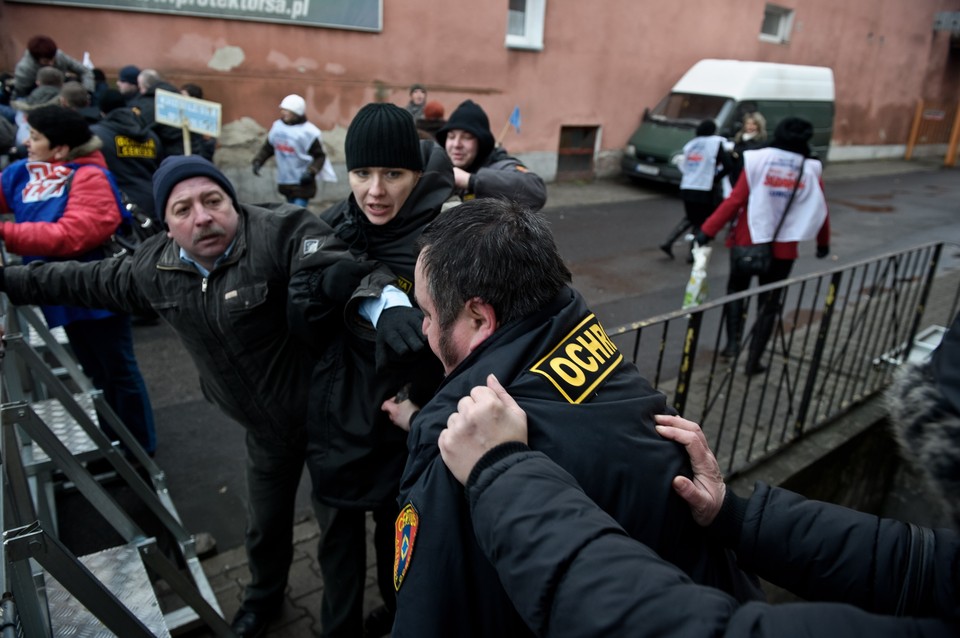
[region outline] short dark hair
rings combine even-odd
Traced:
[[[181,91],[186,92],[187,95],[194,98],[201,99],[203,98],[203,92],[202,88],[198,85],[193,83],[187,83],[181,86]]]
[[[717,130],[717,126],[714,120],[710,119],[701,121],[696,130],[696,136],[707,136],[714,135]]]
[[[74,81],[69,81],[64,83],[59,94],[64,105],[72,109],[80,109],[90,106],[90,98],[89,94],[85,88],[80,82]]]
[[[532,314],[554,299],[564,285],[571,281],[571,274],[563,262],[545,217],[514,201],[496,198],[481,198],[469,201],[440,215],[426,227],[417,242],[423,271],[429,275],[430,284],[428,290],[436,311],[436,319],[441,328],[447,328],[455,322],[465,302],[477,296],[492,306],[500,323],[504,324]]]
[[[38,69],[36,77],[36,84],[39,86],[52,86],[58,88],[62,87],[65,81],[65,74],[58,68],[51,66],[45,66]]]
[[[31,37],[27,44],[27,49],[31,56],[38,61],[42,59],[51,59],[55,57],[58,47],[54,40],[48,36],[44,35],[36,35]]]

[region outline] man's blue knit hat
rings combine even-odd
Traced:
[[[207,177],[218,183],[233,201],[235,207],[239,212],[240,206],[233,185],[217,167],[203,157],[191,155],[192,156],[171,156],[164,159],[153,177],[153,189],[155,204],[155,210],[158,215],[165,215],[167,201],[172,190],[179,183],[187,179],[195,177]]]

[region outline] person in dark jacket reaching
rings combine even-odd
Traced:
[[[144,315],[154,312],[175,331],[197,368],[204,397],[245,428],[247,499],[246,549],[251,578],[231,627],[239,638],[263,635],[271,621],[280,614],[292,559],[295,498],[306,458],[306,422],[310,375],[317,356],[290,332],[289,321],[290,280],[295,275],[309,270],[319,284],[308,331],[323,336],[343,327],[335,300],[352,291],[373,265],[358,263],[329,226],[303,208],[285,205],[273,210],[239,204],[233,185],[212,163],[195,155],[165,158],[153,180],[156,211],[164,211],[169,232],[146,239],[131,256],[87,263],[63,262],[0,269],[0,289],[5,290],[13,303],[62,303]]]
[[[420,141],[412,118],[400,106],[372,103],[361,108],[349,126],[345,141],[345,155],[352,195],[320,215],[359,258],[380,263],[396,277],[386,286],[361,287],[346,305],[346,327],[336,331],[332,344],[325,348],[314,371],[308,416],[308,463],[315,494],[325,506],[318,516],[322,532],[319,561],[325,585],[321,606],[322,636],[380,636],[389,632],[396,606],[392,575],[394,531],[400,475],[406,459],[406,434],[392,425],[379,405],[402,389],[423,404],[443,378],[440,363],[427,347],[420,329],[424,317],[411,299],[414,283],[415,243],[424,227],[436,217],[453,190],[453,169],[442,149],[432,141]],[[365,512],[372,511],[376,527],[374,537],[379,588],[385,604],[364,620],[362,613],[366,575]],[[310,277],[293,280],[292,288],[305,291],[297,299],[312,299]]]
[[[424,315],[423,330],[448,375],[434,396],[412,420],[408,446],[410,455],[401,480],[394,575],[399,603],[392,636],[521,636],[529,634],[473,536],[462,489],[440,460],[436,441],[460,399],[492,372],[502,379],[529,415],[532,444],[570,471],[593,497],[635,537],[651,544],[662,556],[702,583],[717,585],[745,600],[761,596],[754,582],[734,565],[732,555],[707,537],[670,485],[673,476],[690,472],[683,450],[655,434],[653,415],[669,411],[665,396],[655,391],[625,359],[579,294],[568,285],[570,277],[544,217],[514,202],[493,198],[471,200],[438,216],[421,235],[414,293]],[[383,405],[397,424],[409,417],[411,401],[386,401]]]
[[[494,197],[506,198],[518,202],[535,210],[541,209],[546,202],[547,192],[542,178],[528,169],[522,162],[511,156],[502,148],[496,147],[496,141],[490,129],[488,116],[479,105],[467,99],[455,109],[446,123],[436,134],[437,142],[444,147],[453,164],[458,193],[463,201],[475,198]]]
[[[960,628],[958,612],[960,536],[950,531],[915,528],[924,540],[911,547],[912,526],[809,500],[784,490],[759,484],[750,499],[741,499],[725,488],[719,468],[697,424],[675,416],[657,416],[658,433],[685,445],[693,463],[694,478],[676,477],[674,487],[690,504],[696,520],[737,550],[737,558],[766,578],[814,602],[779,605],[751,602],[741,606],[721,591],[696,584],[626,532],[583,493],[576,480],[545,455],[528,448],[526,414],[491,374],[485,386],[474,387],[461,401],[438,440],[442,458],[457,480],[465,485],[477,541],[493,565],[518,612],[536,636],[700,636],[816,638],[824,636],[955,636]]]

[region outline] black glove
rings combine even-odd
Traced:
[[[362,279],[373,271],[377,264],[373,261],[365,261],[359,262],[345,259],[336,262],[322,271],[319,287],[321,296],[328,302],[340,305],[345,304],[350,298],[359,285]]]
[[[313,182],[315,178],[314,174],[309,171],[305,171],[301,176],[299,181],[300,185],[304,186],[308,185]]]
[[[822,259],[828,256],[830,252],[830,248],[828,244],[824,246],[818,246],[816,252],[816,258]]]
[[[420,351],[426,343],[426,338],[422,331],[423,313],[417,308],[402,306],[394,306],[386,309],[381,313],[377,323],[376,350],[375,358],[377,370],[383,370],[391,363],[406,356]]]
[[[252,163],[252,171],[255,176],[260,176],[260,170],[262,166],[262,163],[258,161],[254,160]]]
[[[698,230],[695,236],[694,240],[697,245],[701,246],[705,246],[713,239],[706,235],[702,230]]]

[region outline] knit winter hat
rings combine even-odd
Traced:
[[[202,157],[194,155],[188,156],[170,156],[163,160],[153,177],[153,188],[156,212],[161,215],[165,215],[167,201],[171,192],[177,184],[187,179],[195,177],[208,177],[221,186],[234,203],[235,208],[239,210],[240,206],[233,186],[220,170],[209,161]]]
[[[57,105],[47,105],[29,111],[26,116],[29,126],[43,135],[47,138],[51,147],[66,145],[72,149],[90,141],[92,134],[83,116],[74,110]]]
[[[490,129],[488,117],[481,107],[471,100],[466,100],[455,109],[443,127],[437,132],[437,141],[441,146],[445,146],[447,135],[451,130],[463,130],[475,136],[478,141],[478,151],[474,166],[483,163],[494,147],[495,139]]]
[[[127,65],[120,69],[118,76],[119,81],[131,84],[137,84],[139,73],[140,75],[140,69],[134,65]]]
[[[375,167],[403,168],[415,171],[423,171],[423,162],[420,150],[419,136],[413,119],[406,110],[390,103],[369,103],[360,109],[349,125],[345,140],[346,167],[348,171],[358,168]]]
[[[795,116],[791,116],[782,120],[777,126],[774,133],[774,139],[771,146],[806,156],[810,155],[810,149],[809,142],[813,135],[813,126],[809,121]]]
[[[306,104],[304,98],[296,94],[292,94],[285,97],[280,103],[279,108],[290,111],[301,117],[305,115]]]

